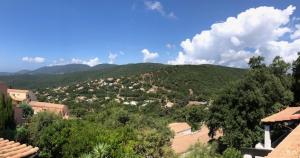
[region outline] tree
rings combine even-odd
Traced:
[[[191,126],[193,130],[197,130],[206,120],[207,116],[207,110],[205,110],[205,106],[188,106],[181,108],[177,109],[173,115],[173,118],[178,121],[185,122],[186,122]]]
[[[32,144],[37,144],[38,139],[40,138],[41,132],[41,131],[49,126],[54,122],[57,120],[62,119],[59,116],[53,113],[45,112],[40,112],[32,117],[29,122],[28,128],[30,132],[29,137],[30,137],[29,139]]]
[[[264,61],[264,57],[260,56],[255,56],[257,57],[253,56],[255,57],[250,58],[249,63],[248,63],[250,68],[252,69],[263,68],[267,66],[262,62]]]
[[[270,67],[258,66],[256,65],[263,65],[261,58],[256,62],[257,57],[255,57],[249,61],[260,64],[253,64],[257,66],[251,66],[251,70],[246,75],[244,79],[225,88],[210,108],[209,117],[207,123],[210,130],[210,135],[213,136],[218,129],[222,129],[224,134],[221,140],[226,146],[238,148],[252,146],[256,143],[262,140],[263,133],[263,129],[260,123],[261,119],[273,113],[277,112],[284,107],[290,104],[293,100],[293,94],[291,91],[291,84],[284,83],[287,80],[291,80],[288,75],[283,74],[279,77],[274,73]]]
[[[12,137],[13,133],[12,130],[16,129],[15,128],[14,116],[14,112],[12,104],[12,102],[11,98],[8,97],[1,93],[0,96],[0,137]]]
[[[33,109],[32,108],[32,107],[25,103],[23,103],[19,106],[22,110],[23,114],[23,118],[27,119],[31,117],[34,113]]]
[[[298,52],[298,58],[293,62],[292,67],[293,73],[294,83],[293,87],[294,97],[295,100],[294,101],[295,103],[299,103],[300,101],[300,52]]]
[[[27,127],[25,126],[18,126],[16,130],[15,140],[18,142],[23,143],[28,143],[29,141],[29,131]]]
[[[272,65],[271,63],[270,68],[273,73],[274,74],[278,76],[286,75],[288,70],[290,69],[290,64],[285,62],[280,56],[276,56],[273,60]]]
[[[191,148],[188,153],[187,153],[185,157],[188,158],[220,158],[220,156],[216,151],[216,144],[207,145],[199,143],[198,143],[191,147]]]
[[[241,152],[234,148],[227,148],[223,153],[222,158],[242,158],[242,156]]]

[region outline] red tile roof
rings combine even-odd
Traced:
[[[28,90],[13,89],[7,89],[7,91],[8,93],[13,92],[24,93],[28,93],[30,91]]]
[[[66,106],[62,104],[57,104],[45,102],[32,101],[28,103],[30,104],[29,105],[33,107],[41,107],[53,109],[64,109]]]
[[[2,138],[0,138],[0,158],[22,158],[30,156],[38,152],[39,148],[25,145],[26,144],[21,144],[17,142],[6,140],[5,140]]]
[[[190,134],[184,135],[179,135],[174,137],[171,141],[172,145],[171,143],[172,148],[176,154],[181,154],[187,152],[189,148],[199,142],[204,143],[204,144],[208,143],[211,139],[208,134],[209,133],[209,129],[204,124],[201,129]],[[216,138],[220,137],[222,134],[221,132],[217,132],[217,134]]]
[[[269,154],[266,158],[300,158],[300,125],[298,125],[281,143],[270,153]]]
[[[288,107],[288,108],[270,116],[263,119],[261,121],[265,123],[276,122],[288,121],[293,120],[299,120],[300,118],[300,113],[296,113],[299,112],[300,112],[300,107]]]
[[[177,133],[187,130],[191,129],[191,128],[187,123],[183,122],[175,122],[177,123],[172,123],[168,125],[169,128],[176,133]]]

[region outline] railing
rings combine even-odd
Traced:
[[[264,157],[268,155],[272,150],[270,149],[265,149],[249,148],[242,148],[241,151],[243,155],[249,155],[253,157],[256,156]]]

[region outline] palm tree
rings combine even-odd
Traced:
[[[81,155],[81,157],[79,158],[111,158],[110,153],[110,148],[112,148],[108,145],[104,143],[100,143],[94,147],[92,153],[85,154]]]

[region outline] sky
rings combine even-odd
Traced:
[[[259,55],[264,56],[267,62],[271,62],[274,57],[278,55],[288,62],[291,62],[297,58],[297,53],[300,49],[300,0],[294,0],[158,0],[0,0],[0,72],[13,72],[25,69],[31,70],[44,66],[60,65],[74,63],[86,64],[92,66],[102,63],[123,64],[131,63],[154,62],[168,64],[212,64],[236,67],[247,67],[247,62],[250,57]]]

